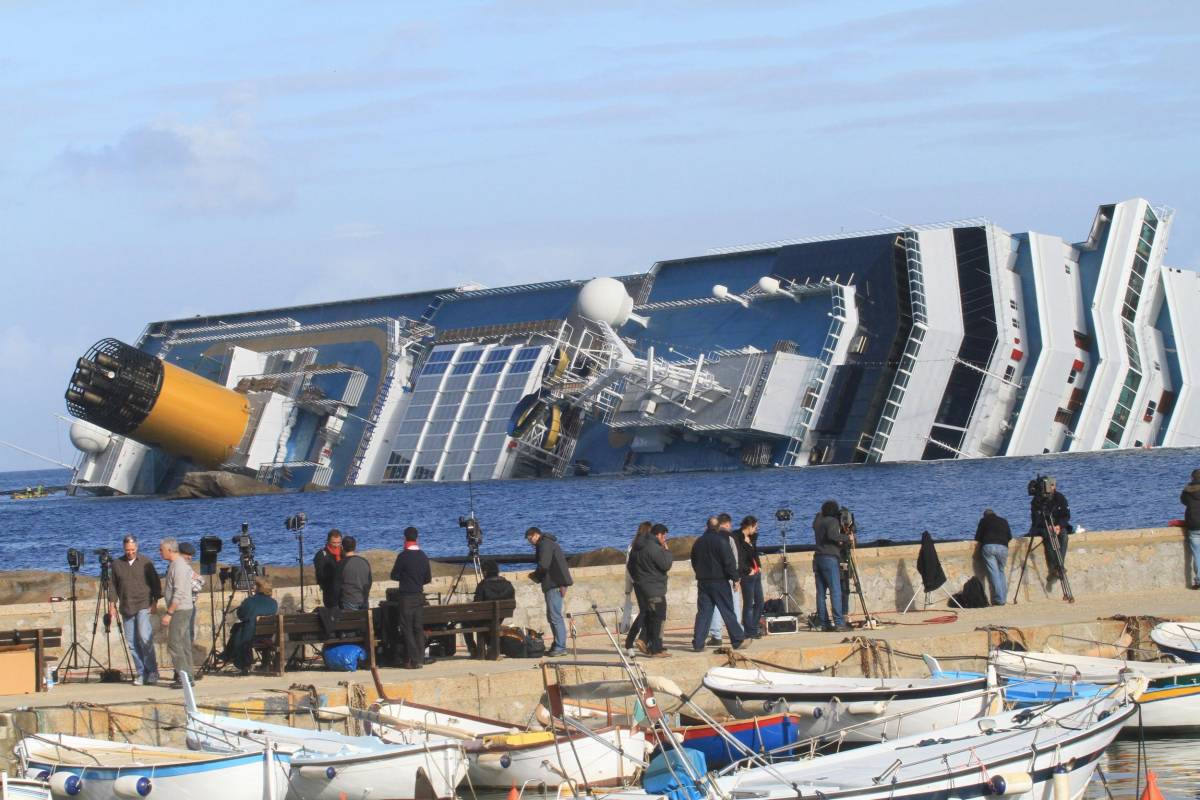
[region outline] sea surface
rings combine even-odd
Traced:
[[[305,535],[306,558],[323,543],[324,533],[333,526],[358,538],[360,549],[397,549],[405,526],[414,525],[423,531],[423,547],[433,556],[463,555],[467,547],[457,518],[474,510],[485,532],[484,555],[528,552],[522,533],[533,524],[555,534],[569,553],[605,546],[625,547],[640,520],[664,521],[674,535],[700,533],[707,515],[725,510],[737,519],[750,513],[760,518],[763,544],[778,544],[781,534],[773,513],[781,507],[795,511],[787,530],[789,545],[812,543],[811,518],[823,500],[833,498],[855,511],[862,541],[914,541],[927,529],[940,541],[971,538],[982,510],[989,507],[1009,519],[1015,534],[1028,530],[1028,481],[1038,474],[1053,474],[1070,502],[1075,524],[1094,530],[1158,527],[1183,514],[1177,497],[1193,468],[1200,467],[1200,448],[1107,452],[1029,457],[643,476],[360,487],[240,498],[180,501],[140,497],[117,498],[57,497],[16,501],[0,496],[0,563],[5,568],[63,569],[69,546],[89,551],[85,572],[95,572],[94,548],[118,549],[125,532],[151,542],[167,535],[194,542],[206,534],[223,537],[228,552],[231,538],[247,523],[261,563],[295,564],[299,541],[283,526],[287,516],[305,511],[309,522]],[[0,490],[67,483],[66,470],[0,473]]]
[[[1135,739],[1119,739],[1109,746],[1099,765],[1108,783],[1108,789],[1117,800],[1139,800],[1138,765],[1147,765],[1156,775],[1158,787],[1166,800],[1195,800],[1200,797],[1200,738],[1192,736],[1154,739],[1146,739],[1144,746],[1144,757],[1139,761],[1139,742]],[[1098,773],[1090,783],[1084,795],[1084,800],[1110,800]],[[1140,789],[1145,790],[1144,776],[1140,783]]]

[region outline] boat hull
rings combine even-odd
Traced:
[[[779,714],[766,717],[757,717],[723,724],[726,732],[749,750],[756,753],[776,752],[797,741],[803,720],[791,714]],[[744,754],[738,750],[709,725],[696,725],[679,728],[674,730],[683,746],[704,753],[708,770],[720,769],[732,762],[741,759]],[[661,746],[656,750],[661,753]]]
[[[460,747],[456,745],[439,745],[426,748],[411,748],[398,752],[316,758],[293,755],[289,777],[291,789],[289,800],[410,800],[436,798],[440,800],[449,800],[455,796],[456,788],[466,775],[467,767]]]

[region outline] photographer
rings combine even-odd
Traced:
[[[977,526],[975,537],[980,557],[985,567],[991,591],[991,602],[993,606],[1005,606],[1007,593],[1006,570],[1008,562],[1008,547],[1012,537],[1010,528],[1006,519],[998,515],[991,509],[986,509]]]
[[[746,637],[761,638],[759,626],[763,611],[764,599],[760,560],[757,548],[758,522],[754,516],[745,516],[733,538],[738,548],[738,560],[742,601],[742,624]]]
[[[530,579],[540,584],[545,599],[547,620],[553,633],[553,647],[546,653],[548,658],[567,654],[566,643],[567,635],[563,612],[566,590],[573,582],[564,554],[555,537],[531,526],[525,533],[526,540],[536,549],[536,570],[529,574]]]
[[[1180,501],[1186,508],[1184,521],[1186,531],[1185,535],[1192,557],[1191,589],[1200,591],[1200,469],[1191,472],[1191,481],[1183,489],[1180,496]]]
[[[356,554],[357,540],[351,536],[345,536],[342,543],[343,554],[334,571],[334,596],[338,607],[344,610],[364,610],[369,608],[370,591],[372,584],[372,576],[370,564],[367,560]]]
[[[512,583],[500,575],[499,565],[494,561],[488,560],[482,563],[481,567],[483,579],[477,586],[474,593],[473,600],[477,602],[508,600],[515,598],[515,588]],[[487,639],[481,636],[481,642],[477,644],[474,634],[467,632],[463,634],[469,652],[476,658],[486,655],[480,652],[480,645],[486,643]]]
[[[171,686],[174,690],[182,688],[182,675],[186,674],[193,683],[198,679],[192,665],[191,654],[190,624],[194,609],[191,590],[193,571],[179,552],[177,540],[171,536],[160,541],[160,555],[169,563],[164,586],[164,600],[167,604],[166,612],[161,618],[162,624],[168,628],[168,646],[175,672],[175,679]]]
[[[642,620],[646,644],[646,653],[652,657],[667,657],[662,640],[662,633],[667,611],[666,598],[668,583],[668,574],[674,560],[667,545],[668,527],[660,523],[652,526],[648,535],[642,538],[640,544],[632,553],[628,571],[633,580],[636,591],[643,602]]]
[[[1057,491],[1056,481],[1052,476],[1039,477],[1030,483],[1029,491],[1031,495],[1031,526],[1030,535],[1037,534],[1043,538],[1046,562],[1051,580],[1062,577],[1068,546],[1068,536],[1074,529],[1069,523],[1071,514],[1066,496]]]
[[[256,630],[256,617],[275,615],[278,611],[278,602],[272,598],[273,586],[268,578],[260,576],[254,579],[254,591],[239,605],[236,614],[239,621],[233,626],[222,657],[236,665],[242,675],[248,675],[253,660],[252,645]]]
[[[705,531],[693,545],[690,558],[697,583],[697,610],[694,625],[692,647],[694,652],[702,651],[714,609],[720,614],[730,635],[732,649],[740,649],[744,644],[744,633],[734,613],[731,586],[737,582],[739,577],[728,537],[719,528],[718,517],[709,517]]]
[[[138,552],[137,539],[132,535],[126,535],[123,540],[123,558],[115,559],[111,562],[113,590],[117,602],[110,602],[109,613],[115,617],[119,613],[126,641],[131,652],[135,674],[133,678],[134,685],[155,685],[159,679],[153,637],[152,612],[162,594],[160,579],[151,560]]]
[[[827,632],[846,632],[851,630],[845,621],[840,569],[840,561],[847,538],[842,529],[840,507],[836,500],[826,500],[812,523],[816,545],[813,558],[813,568],[816,587],[816,609],[820,627]],[[826,606],[826,592],[828,592],[834,623],[830,625],[830,612]]]
[[[398,582],[399,602],[398,614],[399,618],[398,626],[405,652],[405,669],[420,669],[424,663],[425,645],[423,622],[424,588],[432,579],[429,559],[420,548],[418,542],[418,529],[411,526],[404,530],[404,547],[395,560],[390,577]]]
[[[325,546],[316,553],[313,558],[314,577],[322,593],[322,605],[328,609],[338,607],[334,590],[334,578],[336,567],[342,556],[342,533],[336,528],[328,532]]]

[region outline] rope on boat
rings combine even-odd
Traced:
[[[1127,648],[1129,652],[1151,653],[1161,657],[1161,653],[1149,637],[1149,631],[1166,620],[1162,618],[1150,615],[1131,615],[1115,614],[1107,619],[1124,623],[1124,633],[1128,633],[1132,638],[1131,645]],[[1150,647],[1142,646],[1145,642],[1150,642]],[[1137,660],[1131,656],[1128,660]]]

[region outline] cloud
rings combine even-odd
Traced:
[[[60,171],[81,184],[106,187],[113,184],[146,191],[167,206],[193,212],[235,212],[275,210],[285,205],[290,197],[267,166],[266,148],[257,130],[252,109],[255,93],[242,86],[227,97],[216,119],[190,123],[171,120],[136,125],[122,133],[114,143],[64,149],[55,162]]]
[[[335,226],[334,239],[359,241],[377,238],[382,235],[382,230],[376,225],[365,222],[349,222]]]

